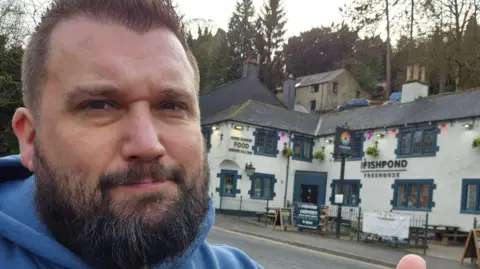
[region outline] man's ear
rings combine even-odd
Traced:
[[[34,154],[34,142],[36,134],[35,128],[35,123],[31,113],[27,108],[22,108],[17,109],[13,117],[12,122],[12,127],[15,134],[18,140],[20,148],[21,160],[22,164],[32,172],[35,170],[33,162]]]

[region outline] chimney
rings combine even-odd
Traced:
[[[244,78],[248,77],[249,78],[258,78],[258,65],[256,61],[251,59],[250,59],[246,61],[243,66],[243,73],[242,77]]]
[[[296,93],[296,89],[295,85],[296,81],[292,74],[289,74],[285,80],[283,82],[283,89],[282,87],[283,95],[283,100],[284,102],[290,110],[294,110]]]
[[[247,59],[243,66],[243,72],[242,77],[244,78],[248,77],[249,78],[258,78],[258,63],[252,56],[253,52],[250,49],[247,53]],[[258,59],[260,59],[260,55],[258,55]]]
[[[426,82],[425,77],[425,66],[417,64],[407,66],[407,71],[406,82],[402,86],[402,91],[401,102],[404,103],[411,102],[421,97],[428,97],[429,87]]]

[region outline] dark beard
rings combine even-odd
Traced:
[[[78,255],[95,268],[109,268],[136,269],[164,262],[174,262],[184,254],[199,233],[199,228],[208,211],[209,168],[205,157],[204,170],[199,171],[191,182],[202,182],[201,191],[192,183],[190,187],[186,184],[185,173],[182,168],[166,168],[158,164],[143,166],[139,164],[123,173],[117,173],[101,177],[99,186],[96,194],[100,199],[84,193],[86,187],[81,174],[62,171],[56,171],[50,166],[38,147],[35,149],[35,163],[37,183],[37,189],[35,197],[37,208],[45,224],[55,239]],[[172,176],[173,181],[178,184],[179,196],[176,201],[165,201],[161,193],[148,194],[136,200],[135,209],[130,212],[114,212],[109,190],[116,186],[138,180],[140,175],[156,178],[166,173]],[[158,219],[144,213],[145,207],[157,203],[165,207],[165,212],[159,213]],[[76,184],[75,188],[68,188],[65,184]],[[114,208],[123,208],[120,204]]]

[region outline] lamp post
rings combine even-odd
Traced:
[[[255,173],[256,168],[254,167],[253,167],[252,163],[248,164],[249,163],[246,163],[245,168],[246,174],[250,177],[254,175]]]

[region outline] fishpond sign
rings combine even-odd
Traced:
[[[407,171],[408,164],[408,160],[385,160],[381,161],[367,161],[361,162],[361,171],[364,175],[365,178],[396,178],[400,177],[400,173]]]

